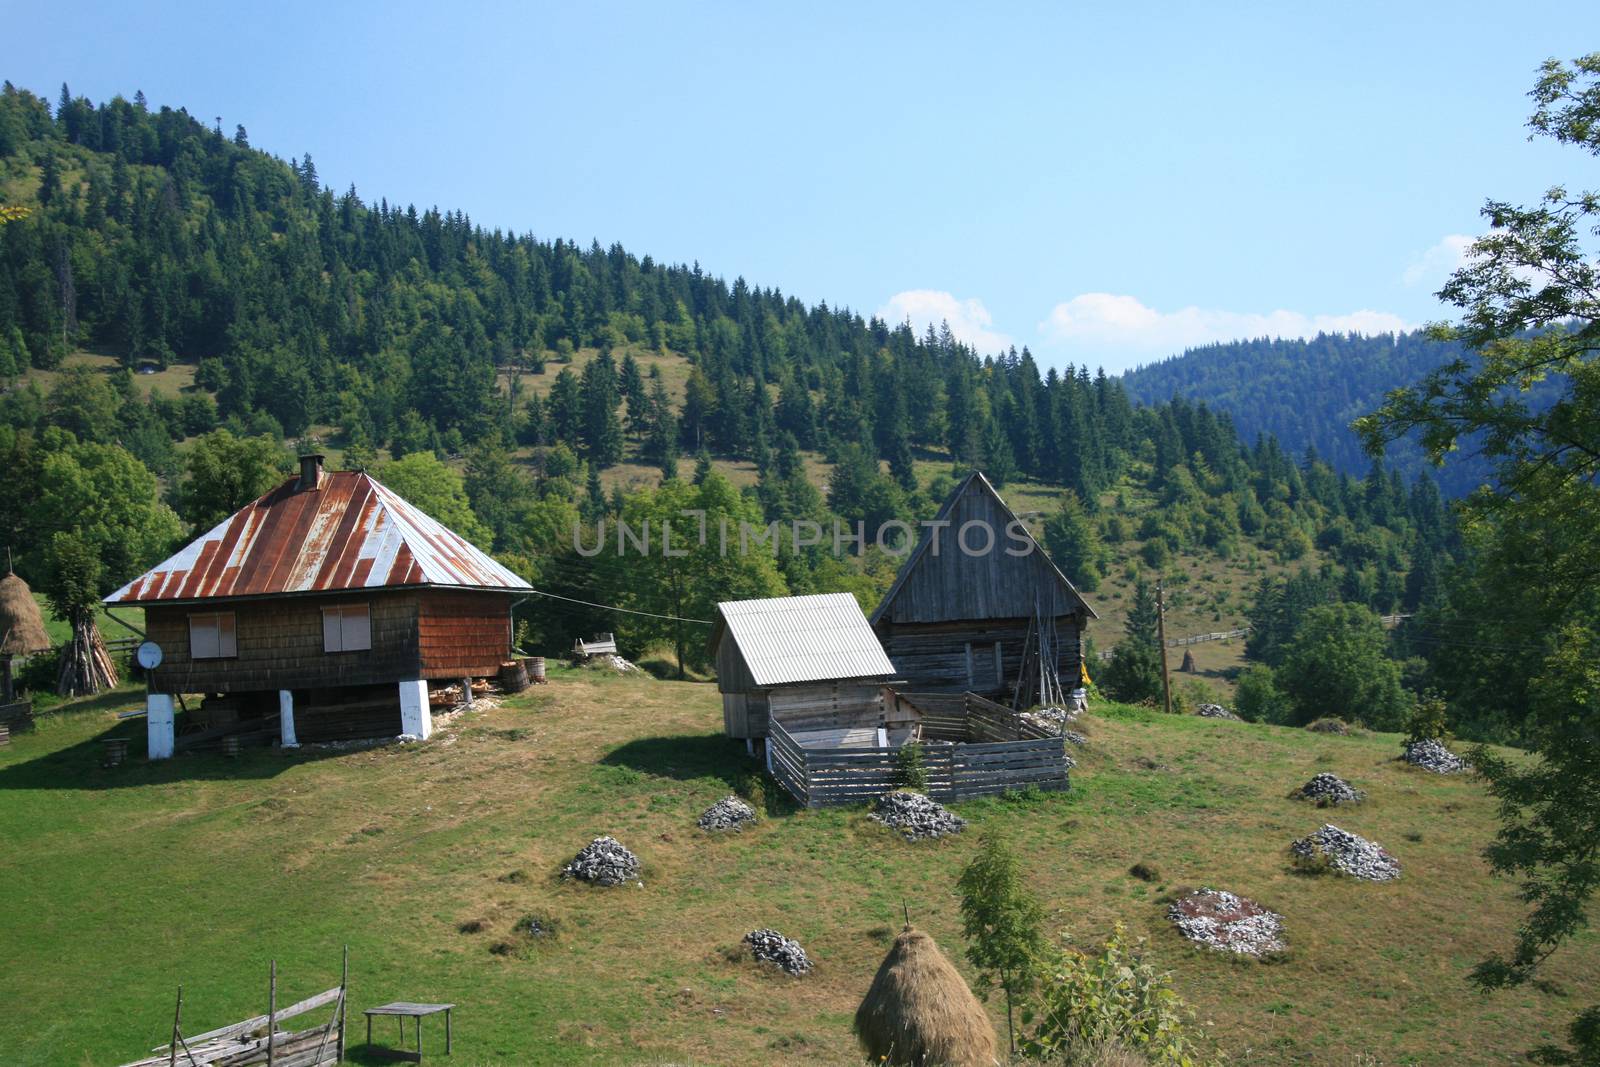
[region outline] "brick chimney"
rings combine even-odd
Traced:
[[[297,492],[318,489],[322,479],[324,455],[319,454],[307,454],[299,457],[300,469],[300,475],[295,488]]]

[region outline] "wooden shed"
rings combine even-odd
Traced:
[[[245,507],[170,558],[105,599],[107,606],[136,605],[145,610],[147,636],[161,649],[161,664],[149,674],[148,716],[151,758],[170,756],[174,748],[174,695],[204,693],[204,705],[190,713],[185,735],[209,738],[241,734],[293,746],[302,740],[431,733],[428,681],[464,682],[496,674],[510,653],[513,599],[528,583],[363,472],[325,472],[320,455],[302,457],[300,474]]]
[[[1083,630],[1096,615],[982,473],[975,470],[955,489],[906,561],[869,621],[908,691],[966,691],[1011,703],[1021,689],[1024,706],[1040,694],[1039,674],[1048,673],[1070,691],[1081,674]]]
[[[880,743],[879,729],[901,731],[904,724],[886,719],[884,690],[895,672],[852,594],[838,593],[718,603],[711,643],[715,658],[727,734],[750,741],[768,736],[770,720],[780,721],[793,734],[839,745]]]

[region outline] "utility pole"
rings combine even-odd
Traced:
[[[1164,621],[1165,608],[1163,582],[1158,578],[1156,585],[1158,616],[1158,641],[1160,656],[1164,703],[1164,709],[1167,714],[1171,714],[1172,706]]]

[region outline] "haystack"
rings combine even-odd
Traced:
[[[929,935],[907,926],[897,939],[877,973],[855,1016],[855,1031],[870,1061],[915,1067],[994,1067],[998,1060],[994,1030],[986,1013],[961,976]]]
[[[12,657],[31,655],[51,650],[52,644],[44,627],[43,617],[28,585],[10,570],[0,581],[0,703],[10,703],[14,698],[11,671]]]

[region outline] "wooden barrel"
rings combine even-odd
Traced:
[[[544,657],[526,657],[521,661],[529,680],[533,684],[546,684],[546,662]]]
[[[521,662],[513,661],[502,665],[499,672],[499,684],[502,690],[509,693],[517,693],[526,689],[530,685],[526,670]]]
[[[240,755],[241,749],[241,741],[238,735],[234,734],[223,737],[221,741],[221,751],[224,756],[228,758],[236,758]]]

